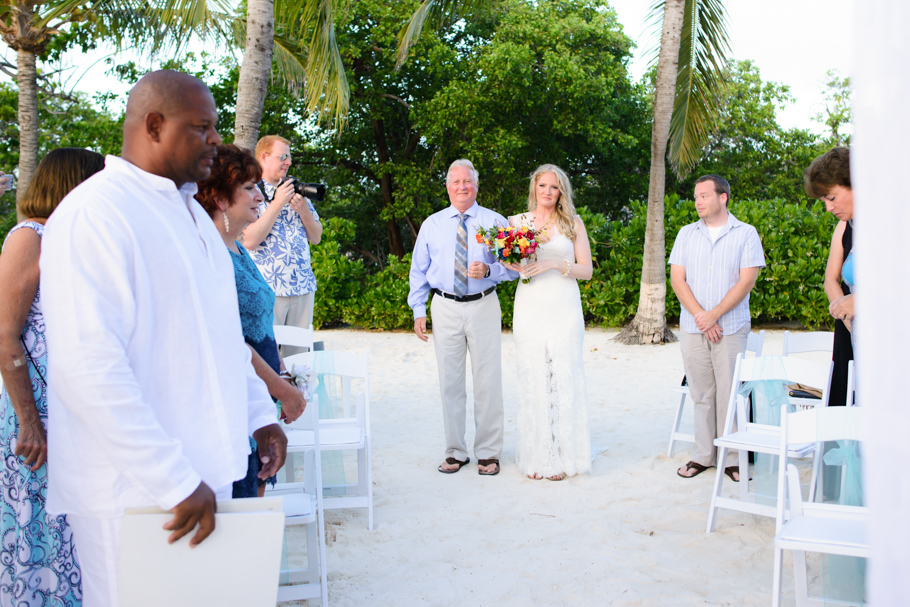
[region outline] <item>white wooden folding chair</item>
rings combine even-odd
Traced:
[[[685,433],[679,431],[686,402],[689,400],[689,387],[687,384],[679,386],[673,388],[674,392],[680,395],[680,398],[670,435],[670,439],[667,452],[667,457],[672,457],[677,442],[681,441],[693,443],[695,442],[693,434]],[[765,337],[765,331],[763,330],[758,333],[751,332],[747,338],[746,352],[752,352],[756,356],[761,356]]]
[[[307,328],[283,325],[274,325],[273,327],[276,343],[280,346],[289,346],[293,347],[306,348],[310,351],[313,351],[313,338],[314,330],[312,324]]]
[[[821,331],[809,332],[795,332],[785,331],[782,352],[782,356],[791,356],[795,354],[813,354],[817,353],[824,354],[828,360],[833,352],[834,333]],[[809,397],[790,396],[790,404],[799,409],[813,408],[818,405],[818,399]]]
[[[868,558],[870,553],[867,532],[869,511],[865,507],[825,503],[803,502],[798,469],[781,457],[779,464],[778,481],[778,503],[776,511],[776,527],[772,592],[772,607],[779,607],[781,598],[781,582],[784,550],[793,551],[794,582],[797,607],[820,606],[833,603],[810,597],[805,552],[811,552],[835,555]],[[825,441],[844,440],[860,440],[863,411],[857,407],[829,407],[782,414],[780,444],[781,452],[789,451],[794,444],[813,444],[819,446]],[[784,506],[789,496],[789,513]],[[852,604],[838,601],[838,605]]]
[[[267,489],[266,496],[282,496],[284,500],[285,523],[287,527],[305,525],[307,540],[307,567],[283,567],[279,579],[278,602],[316,598],[320,598],[324,607],[328,607],[324,509],[322,478],[320,427],[316,399],[314,398],[301,416],[295,422],[295,431],[307,437],[307,446],[289,445],[288,452],[304,453],[305,462],[303,483],[291,485],[279,485],[273,489]],[[287,540],[288,560],[294,546]]]
[[[368,354],[326,351],[318,353],[308,352],[285,358],[286,365],[306,365],[313,370],[316,355],[331,356],[332,374],[340,379],[341,389],[340,398],[342,405],[341,417],[334,419],[320,419],[321,451],[357,451],[357,482],[325,487],[325,508],[330,509],[353,508],[367,508],[368,529],[373,530],[373,504]],[[289,450],[293,446],[305,447],[309,444],[307,435],[297,433],[295,421],[286,431],[289,442]],[[355,380],[363,381],[363,390],[355,395],[352,385]]]
[[[782,351],[782,356],[791,356],[798,353],[823,352],[831,353],[833,349],[834,332],[799,332],[793,333],[785,330]]]
[[[715,527],[717,510],[721,508],[731,509],[771,517],[775,516],[775,506],[756,499],[756,493],[750,491],[748,452],[780,455],[780,427],[750,422],[745,397],[737,393],[745,381],[762,380],[777,380],[823,387],[823,395],[819,407],[826,407],[833,366],[831,362],[826,365],[791,357],[758,357],[746,360],[741,353],[737,357],[723,435],[715,439],[714,444],[718,448],[717,459],[718,463],[706,531],[712,533]],[[739,454],[740,490],[738,499],[722,496],[727,452],[735,449]],[[815,450],[815,445],[790,445],[788,457],[799,458],[813,457]],[[767,358],[780,360],[780,365],[772,365],[778,372],[768,371]],[[814,496],[814,477],[812,491]],[[734,423],[737,429],[733,431]]]

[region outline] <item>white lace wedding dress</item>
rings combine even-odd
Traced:
[[[518,283],[514,305],[513,330],[518,363],[519,395],[518,427],[519,431],[518,465],[520,473],[548,477],[564,473],[569,476],[590,471],[591,457],[583,360],[584,323],[578,285],[575,279],[562,276],[558,270],[550,270],[533,277],[529,284]],[[537,248],[537,260],[555,259],[575,262],[573,242],[554,228],[549,229],[550,240]],[[530,225],[530,216],[524,214],[509,219],[515,225]]]

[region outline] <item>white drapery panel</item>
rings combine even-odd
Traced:
[[[910,308],[910,203],[906,181],[910,178],[910,4],[907,0],[857,0],[855,9],[856,49],[854,68],[854,147],[851,161],[855,206],[856,231],[854,236],[857,270],[857,336],[858,404],[868,407],[870,421],[864,457],[867,503],[872,511],[871,543],[872,557],[868,573],[869,600],[873,607],[896,607],[910,604],[910,477],[910,391],[907,380],[910,362],[908,351],[908,312]],[[837,44],[837,32],[828,32],[830,44]]]

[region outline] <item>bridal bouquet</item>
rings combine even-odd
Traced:
[[[529,259],[536,259],[536,250],[538,246],[537,232],[526,226],[498,226],[490,228],[477,228],[476,240],[480,244],[485,244],[496,259],[507,263],[518,263],[525,266]],[[522,278],[522,282],[526,284],[530,282],[530,278]]]

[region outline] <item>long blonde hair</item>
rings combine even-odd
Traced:
[[[528,201],[528,209],[532,212],[537,209],[536,186],[541,176],[546,173],[552,173],[556,176],[560,192],[560,195],[556,203],[555,211],[560,232],[574,242],[576,236],[575,223],[576,211],[573,201],[572,187],[567,174],[557,166],[552,164],[543,164],[531,174]]]

